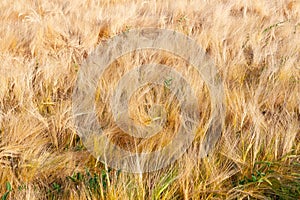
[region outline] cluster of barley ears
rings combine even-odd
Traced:
[[[35,0],[15,1],[1,0],[0,5],[0,198],[5,199],[215,199],[300,199],[300,18],[300,3],[296,0],[264,1],[220,0],[195,1],[191,0],[166,1],[120,0],[49,1]],[[84,61],[98,45],[117,34],[136,28],[151,27],[172,29],[187,35],[194,39],[214,61],[220,75],[225,91],[226,119],[223,134],[217,145],[208,157],[198,159],[197,154],[198,139],[181,158],[165,169],[145,174],[131,174],[112,169],[97,160],[87,151],[77,133],[73,123],[72,108],[72,94],[78,72]],[[191,70],[186,70],[186,65],[173,56],[162,52],[159,57],[155,52],[149,51],[134,55],[127,55],[117,60],[99,83],[98,106],[100,119],[104,118],[107,134],[113,135],[112,141],[121,145],[130,140],[108,125],[112,124],[110,115],[105,104],[108,89],[130,68],[132,63],[143,63],[153,60],[172,66],[187,76],[191,82],[198,82],[197,88],[204,90],[199,95],[203,125],[209,117],[209,97],[201,78],[196,76]],[[149,116],[141,109],[144,103],[164,100],[160,94],[164,89],[158,88],[144,95],[144,101],[138,101],[139,93],[131,99],[133,118],[139,123],[146,123]],[[176,129],[178,108],[175,103],[169,106],[169,132]],[[201,136],[204,131],[200,128],[197,134]]]

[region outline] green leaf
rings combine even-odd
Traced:
[[[11,192],[10,191],[6,192],[2,197],[1,200],[7,200],[8,194]]]
[[[8,192],[12,191],[12,188],[10,183],[8,182],[6,182],[6,187],[7,191],[10,191]]]
[[[254,182],[258,181],[257,180],[256,176],[252,175],[252,181]]]
[[[169,174],[162,178],[160,182],[157,186],[154,191],[154,194],[152,199],[157,200],[155,199],[160,199],[160,195],[174,182],[177,178],[175,174]]]

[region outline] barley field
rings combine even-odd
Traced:
[[[13,199],[149,199],[300,199],[300,0],[259,1],[231,0],[163,0],[95,0],[71,1],[55,0],[51,1],[33,0],[1,0],[0,5],[0,196],[2,200]],[[132,64],[155,61],[169,65],[187,76],[198,91],[201,115],[201,122],[192,145],[177,161],[165,168],[147,173],[129,173],[111,168],[91,155],[83,143],[74,124],[72,109],[72,95],[78,74],[86,59],[91,55],[95,48],[114,36],[131,30],[149,27],[175,30],[194,39],[214,62],[220,76],[224,90],[224,102],[226,109],[224,128],[217,144],[208,155],[202,158],[197,157],[200,140],[205,131],[203,127],[210,115],[208,93],[202,80],[191,70],[187,70],[183,61],[165,52],[146,51],[121,57],[105,72],[105,76],[100,80],[97,100],[98,117],[107,124],[106,132],[114,142],[126,148],[132,148],[132,139],[116,130],[104,100],[109,94],[109,90]],[[138,123],[143,124],[150,117],[139,108],[146,102],[165,100],[162,94],[164,89],[159,87],[147,93],[143,101],[138,101],[139,93],[143,93],[143,87],[131,100],[131,114]],[[178,107],[175,100],[169,107],[168,129],[160,142],[165,143],[164,139],[171,138],[178,125]],[[153,151],[153,145],[161,136],[145,141],[140,141],[139,151]]]

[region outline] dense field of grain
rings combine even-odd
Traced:
[[[113,0],[53,1],[31,0],[17,1],[1,0],[0,5],[0,198],[5,199],[212,199],[300,199],[300,2],[296,0],[262,1],[222,0],[181,0],[175,1]],[[197,159],[197,147],[199,140],[195,140],[191,148],[173,164],[163,169],[148,173],[133,174],[109,168],[92,156],[86,149],[77,133],[73,118],[72,107],[72,95],[78,73],[84,62],[98,45],[116,35],[133,29],[149,27],[172,29],[193,38],[213,61],[220,75],[224,89],[224,100],[226,108],[225,125],[218,143],[208,157]],[[148,51],[134,56],[123,56],[106,74],[101,83],[115,82],[121,75],[119,68],[129,69],[129,64],[136,60],[149,61],[148,57],[160,57]],[[171,55],[162,52],[160,59],[183,73],[186,69]],[[207,92],[199,93],[203,123],[209,118]],[[129,139],[124,136],[117,136],[113,139],[120,145]],[[178,108],[174,105],[171,110],[174,114],[172,126],[177,127],[176,113]],[[133,107],[132,114],[139,120],[145,116]],[[191,80],[202,85],[201,78],[187,73]],[[105,113],[103,102],[98,102],[99,113]],[[100,84],[101,95],[109,88]],[[200,126],[198,133],[199,137],[204,133]],[[107,134],[116,132],[108,127]],[[148,95],[156,95],[155,91]]]

